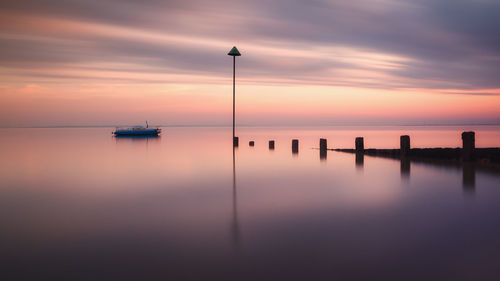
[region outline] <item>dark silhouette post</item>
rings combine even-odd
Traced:
[[[270,140],[269,143],[269,148],[270,150],[274,150],[275,146],[275,141],[274,140]]]
[[[321,137],[320,142],[320,149],[321,151],[325,150],[326,152],[327,148],[327,139],[322,139]]]
[[[462,135],[463,148],[462,149],[462,160],[468,162],[473,161],[475,157],[474,158],[475,150],[475,133],[471,131],[469,132],[463,132]]]
[[[292,153],[294,154],[298,154],[299,146],[299,140],[297,139],[293,139],[292,142]]]
[[[357,137],[355,140],[355,147],[356,153],[364,153],[364,141],[363,137]]]
[[[249,146],[253,147],[254,145],[254,141],[249,141]]]
[[[403,157],[407,156],[410,151],[410,137],[407,135],[402,135],[404,136],[400,136],[400,156]]]
[[[237,46],[233,46],[233,47],[228,54],[228,55],[233,57],[233,146],[238,146],[238,143],[239,141],[237,137],[235,137],[235,57],[238,56],[242,56],[236,47]]]
[[[321,160],[325,160],[327,157],[327,139],[322,139],[321,137],[320,142],[320,158]]]

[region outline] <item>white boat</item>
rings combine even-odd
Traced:
[[[161,129],[159,128],[149,128],[149,127],[146,121],[147,126],[146,127],[142,126],[136,126],[124,128],[119,128],[117,127],[113,133],[116,136],[157,136],[161,133]]]

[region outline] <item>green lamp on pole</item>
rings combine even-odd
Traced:
[[[233,46],[233,48],[229,51],[228,55],[233,57],[233,146],[238,146],[238,137],[235,136],[235,60],[236,56],[242,56],[236,47],[237,46]]]

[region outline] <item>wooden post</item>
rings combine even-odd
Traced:
[[[239,137],[233,137],[233,145],[234,147],[238,147],[239,143]]]
[[[322,139],[321,137],[320,142],[320,159],[326,159],[327,155],[327,139]]]
[[[400,136],[400,156],[403,156],[401,157],[407,156],[410,151],[410,137],[407,135],[402,135],[404,136]]]
[[[462,135],[463,148],[462,149],[462,160],[465,161],[472,161],[476,158],[474,157],[475,151],[475,133],[471,131],[469,132],[463,132]]]
[[[355,147],[356,153],[364,153],[364,141],[363,137],[357,137],[355,140]]]
[[[292,142],[292,152],[293,154],[297,154],[299,149],[299,140],[297,139],[293,139]]]
[[[270,140],[269,143],[269,148],[270,150],[274,150],[275,146],[275,141],[274,140]]]
[[[327,148],[327,139],[322,139],[321,137],[320,142],[320,150],[325,150],[326,152]]]
[[[254,141],[249,141],[249,146],[253,147],[254,145]]]

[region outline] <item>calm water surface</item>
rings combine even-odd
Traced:
[[[241,145],[233,152],[231,144],[231,128],[166,128],[160,138],[116,138],[111,136],[112,128],[42,129],[0,129],[0,280],[361,280],[500,280],[500,173],[479,167],[402,161],[329,151],[324,159],[316,149],[320,137],[328,138],[328,147],[352,148],[356,136],[364,136],[366,148],[398,148],[400,134],[410,134],[413,147],[457,147],[461,145],[460,132],[475,129],[477,147],[500,147],[500,127],[483,126],[479,127],[424,127],[242,128],[238,130]],[[291,154],[291,138],[300,138],[299,154]],[[276,148],[270,151],[266,143],[271,139],[276,140]],[[255,140],[255,147],[248,147],[248,140]]]

